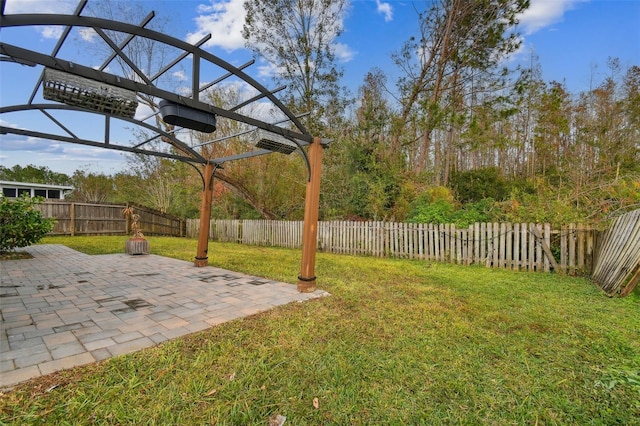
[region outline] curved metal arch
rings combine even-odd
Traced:
[[[0,27],[35,26],[52,25],[106,29],[140,36],[166,44],[190,53],[194,59],[193,77],[199,77],[199,60],[204,59],[238,77],[259,91],[263,97],[267,98],[294,123],[300,134],[250,117],[197,101],[197,91],[192,94],[196,99],[189,99],[147,84],[143,84],[98,70],[69,62],[65,63],[58,58],[3,43],[0,43],[0,53],[10,57],[33,62],[70,73],[127,89],[183,104],[205,112],[211,111],[220,116],[248,124],[291,138],[302,140],[307,144],[312,141],[312,136],[293,113],[262,85],[244,72],[218,57],[195,46],[162,33],[130,24],[99,18],[70,15],[40,14],[15,14],[2,16]]]
[[[174,135],[145,122],[125,117],[118,117],[118,120],[126,121],[156,133],[160,136],[164,137],[171,141],[169,144],[180,151],[191,155],[191,157],[186,157],[180,156],[180,158],[187,158],[196,163],[206,163],[209,161],[191,147],[175,137]],[[91,111],[75,106],[60,104],[24,104],[22,105],[13,105],[5,107],[0,107],[0,114],[7,113],[25,111],[36,111],[59,110],[74,111],[99,115],[110,118],[112,117],[102,112]],[[122,145],[114,145],[105,140],[102,146],[106,148],[125,150],[127,149],[136,150],[131,152],[139,152],[152,153],[156,151],[142,150],[135,148]],[[98,143],[84,139],[78,139],[87,142]],[[24,130],[21,134],[25,132],[31,132],[31,130]],[[2,126],[3,129],[9,129],[8,127]],[[52,137],[58,136],[51,133]],[[105,126],[110,125],[106,121]]]
[[[171,141],[170,145],[182,152],[190,154],[192,156],[184,156],[142,149],[128,146],[113,144],[106,140],[102,143],[80,138],[72,134],[68,137],[47,133],[24,129],[17,129],[5,126],[0,126],[0,133],[4,134],[7,133],[56,140],[64,142],[68,142],[97,147],[134,153],[152,155],[167,158],[177,159],[181,161],[204,164],[209,161],[194,150],[171,134],[149,124],[137,120],[124,117],[118,117],[119,120],[123,120],[150,130]],[[104,116],[107,120],[110,119],[110,115],[101,112],[91,111],[78,107],[61,104],[24,104],[4,107],[0,107],[0,114],[6,113],[38,110],[44,112],[48,110],[61,110],[74,111],[86,113],[91,113]],[[61,126],[68,133],[70,133],[67,129]],[[110,125],[106,121],[105,126]]]
[[[80,107],[73,106],[62,104],[23,104],[4,107],[0,107],[0,113],[6,113],[22,111],[41,110],[63,110],[76,111],[86,113],[90,113],[107,117],[110,114],[94,111],[89,111]],[[207,160],[189,146],[175,137],[175,136],[152,125],[141,121],[125,117],[117,117],[117,119],[124,121],[143,127],[171,140],[173,144],[178,145],[176,148],[180,149],[181,151],[188,152],[194,157],[193,159],[199,162],[206,162]]]

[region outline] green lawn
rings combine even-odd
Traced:
[[[170,424],[265,425],[278,413],[287,417],[285,425],[461,424],[532,425],[575,424],[640,424],[640,296],[637,289],[628,299],[607,298],[586,279],[438,264],[423,261],[382,259],[321,254],[317,255],[318,286],[332,293],[331,297],[290,305],[229,323],[137,353],[38,379],[2,395],[0,424]],[[210,243],[209,256],[212,265],[293,283],[299,271],[300,251]],[[51,237],[42,242],[63,244],[90,254],[123,252],[124,237]],[[196,240],[150,237],[152,253],[190,260],[195,256]]]

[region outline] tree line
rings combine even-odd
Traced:
[[[419,30],[393,53],[393,73],[372,66],[356,93],[349,93],[343,83],[343,70],[336,57],[335,44],[343,30],[341,21],[347,7],[346,0],[251,0],[245,3],[247,15],[243,33],[248,48],[280,70],[273,79],[288,86],[284,99],[294,113],[310,113],[302,119],[313,134],[334,140],[324,157],[320,215],[322,219],[386,220],[427,222],[526,221],[598,223],[640,206],[640,66],[623,67],[617,58],[608,58],[605,77],[594,76],[589,89],[571,94],[563,82],[543,81],[541,65],[531,51],[529,65],[507,68],[505,59],[521,47],[517,30],[518,16],[529,7],[529,0],[439,0],[427,3],[416,14]],[[227,164],[216,173],[213,213],[216,218],[300,219],[303,215],[306,169],[300,157],[275,154]],[[87,201],[136,201],[182,217],[197,217],[201,184],[198,174],[188,166],[168,160],[130,156],[126,170],[110,177],[79,170],[67,180],[77,188],[72,196]],[[216,106],[237,105],[243,93],[234,85],[219,85],[205,93]],[[0,178],[60,184],[50,170],[40,167],[41,177],[19,178],[36,167],[0,168]],[[229,154],[248,141],[236,137],[200,148],[207,159]],[[220,120],[216,137],[235,134],[239,125]],[[139,47],[158,70],[164,65],[148,46]],[[211,135],[195,134],[196,139],[207,142]],[[390,75],[400,75],[396,81],[390,81]]]

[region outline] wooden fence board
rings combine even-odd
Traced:
[[[500,234],[499,223],[493,223],[493,250],[492,261],[493,267],[500,267],[500,240],[499,242]]]
[[[556,263],[551,252],[551,244],[557,244],[556,251],[564,244],[566,272],[573,274],[589,272],[588,267],[593,250],[594,232],[579,224],[564,231],[552,231],[550,224],[504,223],[476,223],[460,230],[454,224],[419,224],[372,221],[365,222],[331,221],[318,223],[318,249],[325,252],[382,257],[414,258],[458,264],[483,264],[489,267],[531,271],[560,271],[561,267]],[[303,221],[231,220],[212,220],[210,237],[215,240],[252,244],[293,248],[301,248]],[[187,220],[188,237],[196,237],[198,231],[197,220]],[[556,237],[550,238],[554,232]]]

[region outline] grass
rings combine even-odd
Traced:
[[[405,260],[396,260],[317,254],[318,286],[332,293],[331,297],[286,306],[226,324],[129,355],[33,380],[1,396],[0,423],[10,424],[171,424],[266,425],[277,413],[286,416],[288,425],[455,424],[603,424],[640,424],[640,297],[637,290],[628,299],[607,298],[586,279]],[[298,274],[300,251],[210,243],[210,264],[291,283]],[[76,238],[46,238],[45,243],[60,243],[90,254],[123,252],[123,237]],[[195,255],[196,240],[150,237],[152,253],[189,260]]]

